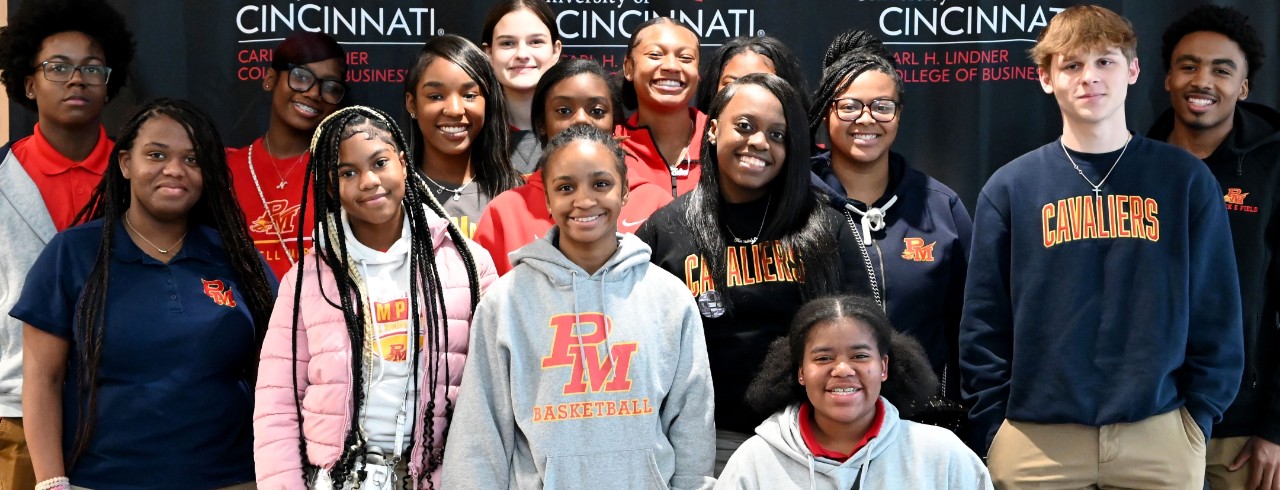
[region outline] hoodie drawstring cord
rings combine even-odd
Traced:
[[[809,454],[807,459],[808,459],[809,474],[810,482],[810,490],[816,490],[816,484],[814,462],[814,458],[812,454]]]
[[[868,205],[868,209],[865,212],[859,209],[851,203],[846,202],[845,208],[860,216],[863,234],[864,246],[871,244],[871,232],[884,229],[886,212],[897,200],[897,196],[893,195],[882,207],[875,207]]]
[[[605,280],[608,270],[607,268],[600,269],[599,297],[602,317],[605,319],[606,324],[601,326],[605,331],[604,341],[606,349],[606,354],[610,363],[611,369],[616,369],[617,367],[613,354],[610,339],[610,332],[609,328],[610,318],[607,311],[605,288]]]
[[[573,298],[573,306],[575,321],[571,330],[573,335],[576,340],[579,352],[579,360],[584,366],[586,362],[585,349],[582,343],[581,336],[578,330],[581,322],[580,317],[580,311],[576,286],[576,281],[577,271],[570,270],[571,284],[571,291]]]

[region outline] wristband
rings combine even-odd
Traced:
[[[64,476],[52,478],[40,482],[35,486],[35,490],[70,490],[71,488],[69,477]]]

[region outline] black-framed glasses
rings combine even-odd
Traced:
[[[305,67],[291,64],[288,74],[288,84],[291,89],[298,92],[307,92],[319,81],[321,99],[330,104],[338,104],[345,96],[347,88],[343,82],[333,79],[320,79],[310,70]]]
[[[900,104],[896,100],[885,98],[879,98],[866,102],[853,98],[841,98],[833,101],[833,110],[839,119],[848,122],[856,122],[861,116],[864,110],[868,110],[873,119],[880,122],[891,122],[899,111]]]
[[[72,79],[76,71],[80,73],[82,82],[88,85],[103,85],[108,82],[111,71],[109,67],[102,65],[74,65],[66,62],[46,61],[40,64],[41,70],[45,79],[54,82],[66,82]]]

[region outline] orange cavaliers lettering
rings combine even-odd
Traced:
[[[1042,209],[1043,244],[1047,248],[1076,240],[1132,238],[1158,242],[1160,235],[1158,203],[1153,199],[1139,196],[1109,195],[1104,197],[1088,196],[1076,196],[1045,204]]]

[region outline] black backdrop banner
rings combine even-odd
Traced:
[[[812,85],[819,78],[821,58],[831,38],[849,28],[874,32],[895,53],[907,88],[900,132],[894,148],[914,165],[957,190],[971,210],[978,191],[993,171],[1013,158],[1059,136],[1061,121],[1052,97],[1042,92],[1027,51],[1053,14],[1078,2],[1021,0],[550,0],[568,57],[595,58],[611,71],[619,71],[634,27],[654,15],[668,15],[691,25],[700,34],[705,54],[733,36],[768,35],[781,39],[797,54]],[[244,146],[266,130],[270,99],[260,86],[273,46],[294,31],[328,32],[348,50],[349,102],[380,107],[407,123],[402,86],[406,70],[425,38],[447,32],[478,40],[489,1],[423,0],[275,0],[240,1],[110,0],[128,18],[138,45],[128,87],[109,105],[103,122],[112,136],[131,112],[151,98],[166,96],[190,99],[210,112],[229,146]],[[1168,105],[1159,38],[1168,23],[1203,2],[1183,0],[1102,0],[1096,2],[1129,18],[1138,34],[1141,73],[1126,102],[1130,130],[1143,133]],[[1261,34],[1270,57],[1253,77],[1250,100],[1275,107],[1280,99],[1280,1],[1215,1],[1245,11]],[[11,104],[11,139],[29,135],[36,115]],[[9,0],[10,14],[23,2]]]

